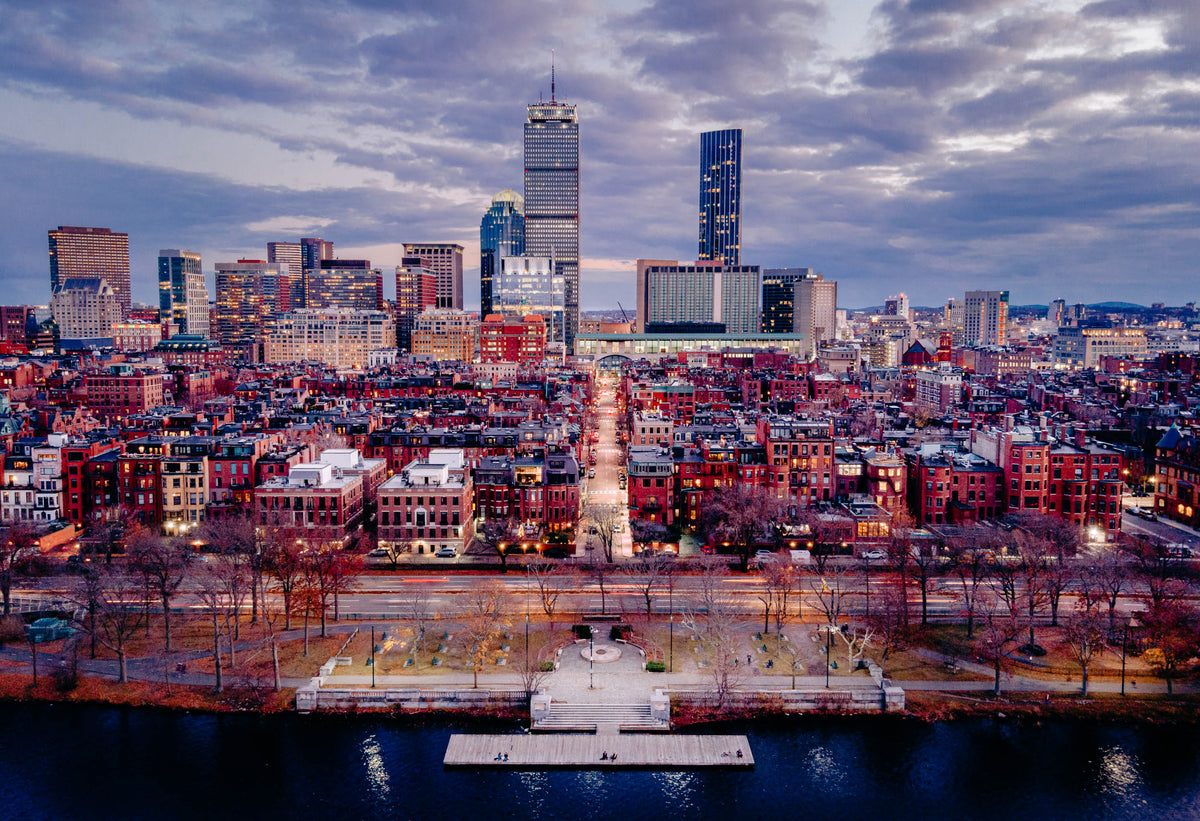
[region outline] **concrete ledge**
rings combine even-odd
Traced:
[[[880,712],[903,711],[905,703],[904,691],[901,687],[889,686],[882,688],[860,688],[754,691],[740,690],[727,694],[724,706],[744,710],[768,710],[792,712],[818,711],[865,712]],[[717,697],[710,691],[689,690],[671,690],[667,692],[674,704],[687,707],[717,708]]]

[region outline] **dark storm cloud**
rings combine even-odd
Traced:
[[[206,264],[246,253],[261,255],[269,235],[248,225],[303,216],[329,222],[318,230],[344,248],[425,238],[472,243],[489,197],[502,188],[522,189],[520,142],[525,104],[549,93],[549,50],[558,48],[558,96],[580,105],[584,257],[603,260],[695,255],[698,131],[736,124],[745,128],[743,196],[745,260],[766,265],[811,265],[839,280],[846,304],[868,304],[902,286],[919,302],[943,298],[966,286],[1014,284],[1014,301],[1089,297],[1101,284],[1111,298],[1142,298],[1146,280],[1129,276],[1152,265],[1164,299],[1192,290],[1200,193],[1196,159],[1200,136],[1200,10],[1185,0],[1104,0],[1082,8],[991,0],[884,0],[873,13],[870,51],[840,58],[824,38],[835,7],[818,1],[648,0],[628,5],[482,0],[248,0],[242,3],[0,1],[0,89],[32,99],[86,102],[183,129],[179,151],[189,152],[187,129],[202,127],[271,143],[294,158],[332,159],[351,179],[385,179],[383,186],[323,178],[314,190],[296,190],[285,176],[273,185],[248,185],[236,155],[202,175],[56,151],[22,142],[0,142],[0,175],[6,200],[4,279],[27,299],[45,299],[45,229],[67,223],[106,225],[132,233],[136,290],[148,297],[153,256],[161,245],[204,248]],[[584,305],[624,300],[631,275],[585,271]],[[1165,47],[1130,47],[1121,38],[1158,25]],[[79,128],[78,111],[63,109],[63,128]]]

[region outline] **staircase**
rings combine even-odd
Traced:
[[[586,704],[552,703],[548,714],[534,723],[531,729],[536,732],[594,732],[598,734],[616,734],[622,731],[633,732],[669,731],[669,722],[655,718],[652,713],[650,704]]]

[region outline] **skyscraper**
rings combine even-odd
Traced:
[[[463,246],[455,243],[404,243],[404,258],[419,258],[426,261],[428,267],[437,276],[437,307],[461,310],[463,305]]]
[[[565,340],[568,350],[572,350],[579,322],[580,274],[580,162],[577,109],[575,105],[556,102],[553,74],[550,103],[540,101],[527,107],[527,120],[524,133],[525,254],[533,256],[554,258],[557,272],[563,276],[565,287]]]
[[[317,238],[302,238],[300,241],[302,276],[297,285],[293,288],[298,291],[298,299],[293,301],[292,308],[300,308],[307,307],[304,303],[304,292],[307,287],[307,280],[311,272],[320,271],[322,260],[329,260],[333,258],[333,242]]]
[[[107,228],[60,226],[48,231],[51,288],[52,292],[68,277],[98,277],[106,280],[116,295],[123,317],[129,313],[131,302],[128,233],[116,233]]]
[[[301,242],[267,242],[267,262],[272,263],[278,263],[287,266],[291,279],[292,292],[291,297],[291,303],[293,308],[303,305],[304,274],[303,247]]]
[[[834,339],[836,334],[837,282],[824,280],[823,275],[816,273],[810,268],[787,268],[783,269],[764,269],[762,273],[762,330],[766,333],[804,333],[806,353],[811,356],[816,354],[821,342]]]
[[[418,258],[403,258],[402,265],[395,268],[396,292],[395,310],[397,345],[405,351],[410,351],[412,344],[412,331],[415,326],[416,317],[426,310],[436,308],[437,302],[437,292],[436,275],[423,265],[424,261]]]
[[[524,201],[522,196],[513,191],[506,189],[495,196],[489,209],[482,218],[480,230],[481,258],[481,317],[493,312],[492,287],[494,278],[498,273],[499,261],[502,257],[523,255],[525,251],[525,234]]]
[[[311,270],[306,277],[304,299],[306,307],[314,309],[345,308],[356,310],[381,310],[383,306],[383,278],[381,270],[372,268],[369,260],[337,260],[321,260],[319,270]]]
[[[544,318],[549,341],[563,344],[565,325],[565,284],[563,276],[557,271],[552,257],[506,256],[500,258],[500,270],[495,282],[493,305],[495,314],[522,316],[537,314]]]
[[[199,253],[180,249],[165,249],[159,251],[158,264],[159,294],[159,321],[169,321],[178,325],[181,333],[207,337],[209,333],[209,312],[208,295]]]
[[[740,199],[742,129],[724,129],[700,134],[699,260],[720,261],[727,265],[735,266],[740,264],[740,240],[741,236]]]
[[[251,361],[259,361],[258,351],[268,322],[280,314],[289,311],[291,286],[290,277],[285,265],[254,260],[240,260],[236,263],[216,263],[215,335],[224,347],[238,350]]]
[[[967,291],[965,294],[963,319],[964,343],[969,346],[1005,345],[1007,337],[1009,291]]]

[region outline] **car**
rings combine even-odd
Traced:
[[[595,478],[596,472],[594,469],[589,469],[588,474],[588,478],[590,479]]]
[[[862,558],[873,561],[876,560],[881,560],[887,558],[887,554],[884,550],[876,549],[874,550],[867,551],[862,554]]]
[[[455,558],[457,555],[455,548],[449,546],[445,546],[440,548],[435,552],[435,556],[439,558]]]
[[[386,558],[388,555],[388,551],[383,548],[377,548],[368,552],[366,556],[373,558]]]
[[[618,533],[622,532],[624,528],[622,523],[618,522],[613,524],[612,529],[612,533]]]

